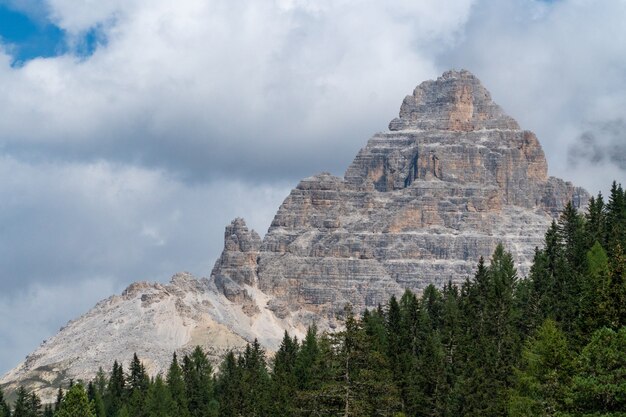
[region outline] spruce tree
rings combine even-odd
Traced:
[[[593,334],[590,342],[584,348],[578,358],[576,372],[573,378],[570,399],[572,415],[587,415],[618,416],[623,415],[626,405],[626,327],[622,327],[618,332],[607,328],[600,329]]]
[[[219,413],[220,417],[234,417],[242,415],[243,396],[242,385],[242,369],[238,364],[237,359],[232,351],[229,351],[221,363],[216,384],[216,392],[219,399]]]
[[[153,383],[150,384],[146,395],[145,408],[146,414],[150,417],[167,417],[180,416],[177,413],[178,406],[174,400],[168,388],[161,375],[157,375]]]
[[[59,387],[57,393],[54,410],[56,411],[59,410],[61,404],[64,396],[63,388]]]
[[[123,368],[117,361],[114,361],[112,371],[108,383],[105,398],[105,407],[107,412],[107,416],[116,416],[124,403],[126,398],[125,379]]]
[[[297,381],[296,368],[296,363],[299,347],[296,339],[292,339],[285,330],[282,342],[274,357],[273,367],[271,375],[271,384],[270,393],[272,400],[271,406],[273,415],[277,417],[286,417],[295,415]]]
[[[190,356],[185,356],[183,360],[183,375],[185,383],[188,403],[188,409],[191,416],[204,417],[217,415],[218,404],[214,398],[213,382],[212,375],[212,367],[208,360],[207,356],[201,348],[197,346]]]
[[[319,357],[319,352],[317,328],[315,324],[312,324],[307,330],[306,335],[298,352],[296,360],[295,371],[297,382],[297,387],[301,390],[306,390],[312,388],[313,381],[317,378],[314,374],[315,364]]]
[[[270,379],[266,364],[265,352],[256,338],[252,344],[247,345],[242,358],[242,389],[244,393],[242,404],[244,415],[253,417],[258,416],[264,416],[269,414],[270,406],[269,387]]]
[[[89,382],[87,389],[87,393],[89,401],[93,404],[95,417],[106,417],[105,406],[101,395],[93,382]]]
[[[558,328],[556,323],[548,318],[538,330],[534,336],[525,342],[520,367],[515,370],[515,379],[508,404],[509,416],[514,417],[555,416],[565,410],[567,389],[571,381],[573,370],[573,360],[566,337]]]
[[[146,416],[145,411],[145,398],[149,384],[149,380],[145,370],[144,366],[139,359],[136,353],[135,353],[129,367],[129,374],[126,383],[126,394],[128,410],[133,417],[142,417]]]
[[[4,397],[4,393],[0,387],[0,417],[11,417],[11,411],[9,406]]]
[[[185,384],[181,367],[179,365],[176,353],[174,353],[166,378],[167,385],[171,395],[176,405],[176,416],[185,417],[189,415],[187,396]]]
[[[22,386],[17,389],[15,404],[14,402],[12,417],[31,417],[29,411],[29,398],[30,396],[26,389]]]
[[[81,384],[74,384],[67,392],[60,406],[59,410],[55,412],[55,417],[95,417],[94,407],[92,402],[90,402],[84,388]]]
[[[42,404],[40,398],[36,395],[37,394],[33,392],[29,394],[27,408],[27,413],[29,417],[37,417],[41,416],[41,408]]]

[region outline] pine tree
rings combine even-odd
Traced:
[[[214,398],[213,382],[212,377],[212,367],[208,360],[207,356],[201,348],[197,346],[190,356],[185,356],[183,360],[183,375],[185,383],[188,403],[188,409],[191,416],[205,417],[212,416],[217,414],[218,405]]]
[[[270,380],[266,364],[265,352],[256,338],[252,344],[248,344],[242,357],[242,389],[244,394],[242,403],[243,411],[243,415],[254,417],[255,416],[264,416],[269,414],[270,406],[269,390]]]
[[[54,412],[51,404],[47,404],[44,406],[44,410],[42,416],[45,417],[54,417]]]
[[[107,416],[116,416],[124,403],[126,398],[125,391],[125,379],[122,365],[115,361],[114,362],[112,370],[108,383],[105,398],[105,407],[107,411]]]
[[[96,392],[100,395],[101,398],[104,398],[106,392],[107,382],[107,378],[105,373],[101,366],[98,370],[98,371],[94,380],[94,384]]]
[[[149,383],[149,380],[144,366],[139,359],[135,352],[129,368],[130,373],[126,381],[126,393],[128,412],[134,417],[142,417],[146,416],[145,411],[145,399]]]
[[[146,414],[150,417],[167,417],[180,416],[177,413],[178,406],[172,397],[170,392],[161,375],[157,375],[153,383],[149,387],[146,395],[145,408]]]
[[[4,397],[4,393],[0,387],[0,417],[11,417],[11,410]]]
[[[576,415],[600,415],[604,416],[615,415],[622,415],[626,409],[626,362],[626,327],[622,327],[618,332],[605,328],[599,330],[594,333],[588,345],[584,347],[577,361],[577,369],[572,381],[572,392],[570,399],[572,406],[572,412]]]
[[[613,250],[619,243],[622,247],[626,247],[626,196],[622,188],[621,184],[618,184],[614,181],[612,185],[608,202],[606,206],[606,231],[607,235],[606,242],[606,248],[610,258],[614,255]]]
[[[314,366],[319,357],[319,350],[318,341],[317,328],[314,324],[307,329],[307,333],[298,352],[296,360],[295,371],[297,382],[297,387],[301,390],[306,390],[312,388],[313,381],[317,378],[314,374],[315,366]]]
[[[511,254],[504,251],[503,245],[498,245],[494,252],[489,267],[479,264],[475,279],[466,290],[467,298],[464,302],[464,312],[468,330],[465,338],[467,363],[463,378],[461,411],[466,415],[500,416],[506,414],[507,390],[511,384],[512,369],[519,354],[519,332],[516,326],[516,317],[519,313],[514,310],[514,296],[516,292],[517,276]]]
[[[237,360],[233,352],[229,351],[221,363],[216,386],[216,392],[219,399],[219,413],[220,417],[234,417],[242,415],[243,394],[242,389],[242,369],[238,365]]]
[[[176,405],[176,415],[182,417],[186,417],[189,415],[186,388],[184,383],[182,370],[178,362],[176,353],[174,353],[166,378],[167,385],[171,395]]]
[[[601,193],[599,193],[596,198],[591,197],[588,204],[588,209],[585,215],[586,220],[585,225],[585,233],[587,237],[587,244],[590,248],[596,242],[602,245],[607,245],[606,220],[605,205],[603,197]]]
[[[89,400],[86,392],[81,384],[74,384],[68,391],[62,402],[59,410],[55,413],[55,417],[95,417],[95,413],[93,408],[93,404]]]
[[[95,417],[106,417],[105,406],[101,395],[93,382],[89,382],[87,389],[87,395],[89,400],[93,405]]]
[[[510,417],[554,416],[565,410],[565,399],[573,371],[573,361],[566,337],[558,328],[553,320],[547,319],[534,336],[526,341],[522,354],[521,365],[515,372],[515,382],[511,392],[508,408]]]
[[[13,407],[12,417],[31,417],[29,413],[29,394],[23,386],[20,386],[17,391],[16,396],[17,397]]]
[[[586,340],[595,330],[604,326],[610,326],[616,324],[617,318],[617,311],[615,304],[613,304],[611,294],[611,276],[608,256],[600,244],[596,241],[592,248],[587,252],[587,261],[588,269],[582,282],[582,289],[580,323],[579,326],[583,339]]]
[[[275,355],[271,377],[271,397],[273,401],[272,405],[272,415],[279,417],[293,416],[295,412],[297,382],[296,367],[296,363],[299,347],[296,338],[292,339],[285,330],[283,339],[279,348]]]
[[[42,406],[40,398],[35,394],[37,393],[31,392],[28,398],[27,409],[27,415],[30,417],[39,417],[41,414],[41,406]]]

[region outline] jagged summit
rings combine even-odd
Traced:
[[[303,179],[283,201],[263,239],[239,217],[225,227],[223,251],[208,278],[197,279],[186,272],[174,276],[169,284],[136,283],[128,287],[121,296],[112,296],[69,324],[0,380],[11,391],[21,382],[53,398],[56,384],[90,376],[101,366],[108,370],[115,359],[129,359],[135,351],[154,373],[167,367],[172,350],[184,351],[199,343],[216,359],[228,349],[239,348],[256,337],[270,352],[278,347],[285,329],[300,336],[315,321],[322,330],[336,326],[335,318],[349,302],[358,310],[386,302],[392,294],[399,295],[407,288],[419,292],[430,284],[441,286],[451,280],[457,284],[472,275],[479,256],[488,258],[500,242],[512,253],[521,276],[527,272],[536,246],[542,245],[545,230],[569,200],[583,208],[589,196],[584,190],[549,175],[542,147],[533,133],[524,130],[496,104],[477,78],[467,71],[448,71],[434,81],[423,82],[404,101],[398,118],[391,122],[390,130],[373,136],[355,158],[342,178],[325,173]]]
[[[412,95],[406,96],[401,107],[399,117],[391,121],[389,127],[390,131],[413,130],[431,130],[472,131],[484,129],[509,129],[518,130],[519,126],[516,121],[504,113],[500,107],[492,101],[490,93],[483,87],[479,79],[467,70],[453,71],[446,72],[435,81],[430,80],[422,83],[416,87]]]

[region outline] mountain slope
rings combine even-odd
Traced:
[[[0,383],[10,390],[23,383],[47,399],[54,398],[54,386],[71,378],[89,378],[100,365],[107,370],[115,359],[130,359],[134,351],[144,360],[151,374],[166,369],[173,351],[185,352],[199,343],[216,359],[229,349],[238,349],[256,337],[267,349],[275,350],[285,330],[301,336],[307,325],[316,322],[324,329],[336,326],[335,317],[348,301],[358,308],[373,307],[408,288],[419,292],[429,284],[440,286],[449,280],[460,282],[471,274],[480,256],[488,257],[500,241],[511,251],[522,274],[527,273],[535,247],[541,245],[546,227],[569,200],[583,208],[589,196],[583,189],[547,175],[547,163],[539,142],[532,132],[521,130],[516,121],[503,112],[477,78],[467,71],[448,71],[436,80],[423,82],[403,102],[399,117],[391,122],[388,131],[374,135],[356,157],[343,178],[324,173],[302,180],[283,202],[263,240],[239,218],[226,227],[224,249],[209,278],[197,279],[187,274],[176,274],[169,285],[139,283],[131,285],[121,296],[112,296],[69,324],[1,379]]]

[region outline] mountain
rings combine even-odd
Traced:
[[[275,350],[285,330],[301,337],[307,326],[316,321],[324,330],[339,325],[336,318],[347,302],[358,308],[374,307],[408,288],[418,292],[430,284],[441,286],[450,280],[457,283],[471,275],[480,256],[488,257],[500,241],[513,254],[520,273],[527,273],[536,246],[541,245],[546,228],[568,201],[583,208],[589,197],[586,191],[547,174],[547,163],[541,146],[534,134],[524,130],[493,101],[478,79],[467,71],[448,71],[436,80],[423,82],[403,101],[398,118],[391,121],[388,131],[374,135],[353,161],[342,178],[324,173],[302,180],[281,205],[264,239],[247,227],[243,219],[236,219],[226,227],[224,249],[209,278],[197,279],[188,274],[176,274],[169,284],[134,283],[121,295],[108,298],[66,326],[0,380],[5,389],[14,390],[19,383],[39,391],[44,399],[54,397],[54,387],[70,378],[90,378],[100,365],[107,370],[115,359],[129,360],[135,351],[153,374],[167,368],[173,351],[184,352],[199,344],[205,347],[215,360],[230,349],[238,349],[256,337],[268,350]]]

